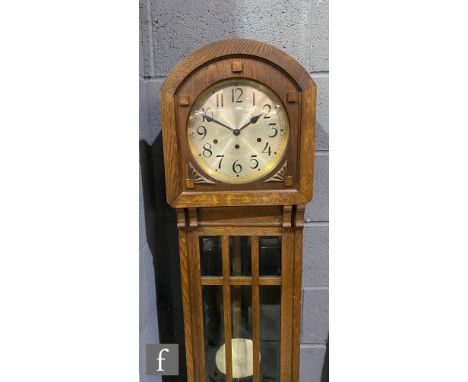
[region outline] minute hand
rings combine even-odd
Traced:
[[[205,114],[205,119],[209,122],[213,122],[222,126],[229,129],[229,130],[234,131],[234,129],[213,118],[206,115]]]
[[[253,116],[248,123],[247,123],[241,127],[240,126],[239,131],[243,130],[243,129],[251,124],[255,124],[258,120],[263,114],[263,113],[260,114],[256,116]]]

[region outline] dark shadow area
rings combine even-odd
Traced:
[[[323,367],[322,369],[321,382],[329,382],[329,338],[327,338],[326,347],[326,352],[325,354]]]
[[[183,382],[187,380],[186,371],[182,305],[178,242],[178,233],[176,223],[176,211],[166,203],[165,187],[164,164],[161,133],[152,146],[140,139],[140,161],[143,191],[146,228],[147,241],[152,254],[155,276],[158,324],[160,343],[173,344],[179,344],[179,376],[163,376],[162,381],[167,382]]]
[[[152,145],[140,139],[140,161],[142,180],[147,240],[152,254],[155,277],[157,305],[158,324],[160,343],[179,344],[179,376],[162,376],[163,382],[187,382],[186,369],[184,335],[182,302],[181,295],[181,284],[179,262],[178,233],[176,222],[176,214],[174,209],[166,203],[164,163],[161,133]],[[325,357],[321,377],[321,382],[329,382],[329,339],[327,339]]]

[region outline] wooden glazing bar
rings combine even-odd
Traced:
[[[205,382],[205,359],[204,336],[204,332],[202,306],[202,295],[200,279],[200,257],[199,238],[197,234],[194,230],[188,229],[190,240],[189,239],[190,263],[190,267],[192,291],[192,307],[193,311],[192,320],[193,333],[196,333],[200,335],[194,336],[193,349],[196,350],[193,355],[195,374],[198,375],[198,381]]]
[[[269,277],[260,277],[259,280],[259,285],[278,285],[278,286],[282,285],[282,281],[281,277],[271,276],[267,276]]]
[[[241,288],[231,288],[231,299],[232,313],[231,317],[232,327],[232,338],[240,338],[241,316]],[[241,249],[240,236],[235,236],[230,238],[230,252],[229,256],[230,260],[230,267],[232,270],[232,275],[241,275]],[[230,285],[235,285],[231,282],[238,277],[230,277],[229,281]],[[250,278],[248,278],[244,281],[251,283]],[[231,240],[233,245],[231,246]]]
[[[236,277],[230,277],[229,281],[231,285],[251,285],[252,283],[252,277],[238,276]]]
[[[252,260],[252,309],[253,315],[252,319],[253,325],[253,382],[260,382],[260,361],[259,357],[260,347],[260,313],[259,290],[259,245],[258,236],[252,236]]]
[[[201,284],[204,285],[222,285],[224,284],[224,280],[223,277],[208,277],[206,276],[201,278]]]
[[[229,236],[222,236],[222,256],[223,282],[224,318],[224,326],[225,348],[226,376],[226,382],[232,382],[232,363],[231,318],[231,302],[230,285],[229,281],[230,277],[229,254]]]
[[[224,285],[224,277],[209,276],[201,277],[201,285]],[[235,277],[229,277],[229,281],[230,285],[252,285],[253,281],[251,277],[243,276],[239,276]],[[275,276],[264,276],[259,278],[259,285],[281,285],[281,277]]]

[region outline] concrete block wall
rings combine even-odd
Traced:
[[[159,88],[172,67],[192,51],[212,41],[229,38],[251,38],[272,44],[292,55],[308,70],[318,86],[317,115],[315,154],[315,187],[313,201],[306,206],[306,222],[304,232],[303,289],[303,315],[301,357],[301,382],[320,382],[328,335],[328,137],[328,0],[261,0],[254,2],[247,0],[140,0],[140,138],[152,144],[161,131],[159,104]],[[141,303],[149,305],[139,313],[149,317],[140,317],[140,330],[142,343],[151,342],[156,335],[149,322],[156,322],[155,306],[148,306],[155,303],[155,296],[148,290],[152,274],[145,274],[140,281],[149,301]],[[140,256],[142,267],[146,265],[144,232],[141,237]],[[144,376],[143,360],[141,364],[141,381],[157,381]]]

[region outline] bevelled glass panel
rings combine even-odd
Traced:
[[[251,238],[247,236],[231,236],[229,239],[230,268],[231,276],[251,276]]]
[[[200,250],[201,254],[200,258],[201,274],[203,276],[222,276],[222,259],[221,238],[216,236],[206,236],[204,237],[200,237]]]
[[[261,356],[260,369],[260,381],[280,382],[280,333],[281,311],[280,307],[281,297],[281,286],[260,286],[259,290],[260,304],[260,352]]]
[[[238,381],[247,382],[252,381],[253,371],[253,357],[252,324],[252,288],[247,284],[242,286],[231,286],[231,310],[232,342],[232,375],[234,381]]]
[[[224,345],[224,328],[223,305],[223,293],[222,286],[216,286],[202,286],[203,306],[204,340],[205,346],[205,370],[206,382],[223,382],[226,380],[224,374],[220,372],[216,365],[216,356],[219,350]]]
[[[259,237],[259,272],[260,276],[281,276],[281,236],[276,236],[274,237]]]

